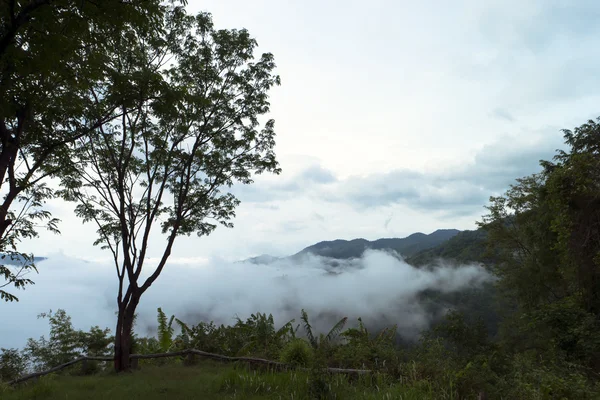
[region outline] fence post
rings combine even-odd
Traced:
[[[89,359],[85,358],[81,361],[81,373],[82,375],[86,375],[88,372],[88,360]]]
[[[186,357],[185,364],[185,365],[190,366],[194,365],[196,363],[195,354],[191,352],[189,352]]]

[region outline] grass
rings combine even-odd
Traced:
[[[169,364],[161,366],[145,365],[140,370],[123,374],[105,373],[89,376],[53,375],[40,378],[36,383],[24,383],[14,388],[0,387],[0,396],[3,400],[74,399],[98,400],[138,399],[143,400],[166,399],[312,399],[322,395],[327,399],[397,399],[408,400],[441,398],[432,393],[430,385],[425,384],[407,386],[382,375],[358,378],[354,381],[343,375],[325,376],[296,371],[284,372],[252,371],[245,366],[226,364],[210,361],[203,361],[194,366],[185,366],[181,364]]]

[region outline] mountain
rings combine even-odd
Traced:
[[[380,250],[391,250],[396,252],[405,257],[410,257],[422,251],[433,248],[445,242],[460,233],[461,231],[453,229],[437,230],[430,234],[416,233],[404,238],[384,238],[371,241],[362,238],[350,240],[343,240],[323,241],[310,246],[287,258],[292,260],[301,258],[309,254],[333,259],[344,260],[361,257],[367,249]],[[242,261],[254,264],[268,264],[283,259],[267,255],[250,258]]]
[[[259,256],[246,259],[240,262],[242,262],[254,264],[270,264],[280,259],[279,257],[275,257],[267,254],[264,254]]]
[[[427,265],[434,266],[440,260],[451,263],[476,263],[493,264],[494,260],[486,251],[486,235],[484,230],[464,231],[449,229],[438,230],[430,234],[416,233],[404,238],[384,238],[373,241],[363,239],[323,241],[310,246],[291,256],[280,258],[264,255],[241,261],[256,264],[267,264],[280,260],[295,260],[310,254],[324,257],[322,261],[328,273],[337,274],[337,266],[350,267],[367,249],[395,251],[402,255],[407,263],[416,267]],[[494,336],[498,330],[499,316],[496,310],[496,290],[492,281],[479,286],[468,287],[461,291],[447,292],[437,289],[428,289],[417,294],[419,302],[430,315],[441,315],[440,310],[453,309],[464,313],[468,321],[483,321],[490,335]],[[436,324],[440,319],[436,317]]]
[[[0,264],[6,265],[21,266],[25,264],[30,261],[20,254],[16,253],[10,254],[4,253],[0,253]],[[32,262],[37,263],[43,261],[47,259],[46,257],[34,257]]]
[[[459,263],[480,262],[486,264],[494,263],[493,255],[487,254],[486,243],[486,233],[481,229],[473,230],[462,231],[449,239],[433,247],[422,250],[407,257],[406,261],[411,265],[418,266],[435,263],[438,259]]]
[[[378,250],[393,250],[405,257],[409,257],[423,250],[434,247],[444,242],[457,235],[461,231],[453,229],[448,229],[444,230],[438,230],[428,235],[421,233],[416,233],[404,238],[384,238],[373,241],[369,241],[364,239],[324,241],[308,247],[291,257],[297,257],[309,254],[338,259],[348,259],[361,257],[365,250],[369,249]]]

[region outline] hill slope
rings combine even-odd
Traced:
[[[471,231],[463,231],[452,237],[448,240],[426,249],[424,249],[407,257],[406,261],[411,265],[418,266],[434,263],[438,260],[441,259],[458,263],[465,263],[474,262],[489,263],[493,261],[486,253],[486,234],[482,229]]]

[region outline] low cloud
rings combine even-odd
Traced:
[[[390,324],[398,324],[400,333],[411,336],[426,328],[435,316],[425,311],[416,296],[425,289],[437,289],[447,293],[478,285],[492,278],[476,264],[457,267],[444,266],[433,269],[415,269],[394,255],[379,251],[367,251],[361,259],[340,262],[337,267],[332,267],[325,258],[310,256],[295,262],[285,259],[270,265],[257,265],[242,263],[231,263],[214,259],[207,262],[192,260],[175,260],[168,265],[159,279],[143,297],[139,307],[138,330],[140,334],[153,333],[156,326],[156,307],[162,307],[165,311],[193,324],[203,320],[229,324],[234,323],[236,315],[243,319],[256,312],[272,313],[279,325],[298,317],[301,307],[306,309],[317,330],[329,329],[334,319],[346,316],[353,320],[360,316],[367,322],[385,321]],[[108,263],[87,262],[55,254],[39,265],[40,274],[32,277],[37,284],[19,292],[20,302],[5,305],[3,319],[12,323],[0,325],[1,347],[22,347],[26,338],[47,335],[47,321],[35,319],[39,313],[60,308],[65,309],[77,328],[86,329],[93,325],[114,328],[116,306],[116,280],[113,267]]]

